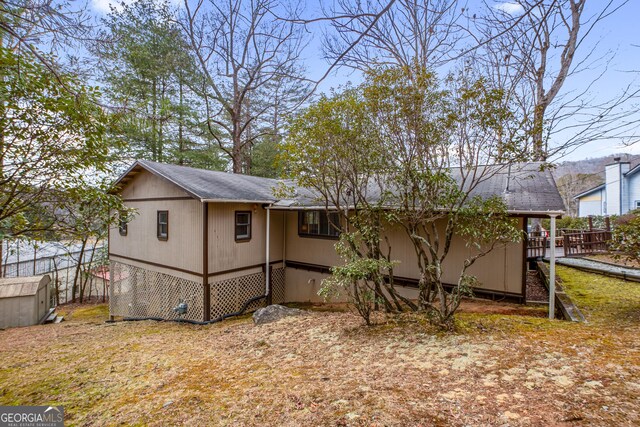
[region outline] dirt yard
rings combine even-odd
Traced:
[[[590,321],[586,325],[546,320],[540,310],[505,304],[469,303],[458,318],[458,331],[453,334],[438,333],[414,315],[366,329],[354,314],[321,310],[257,328],[248,317],[205,326],[147,321],[105,324],[106,306],[81,306],[70,309],[68,320],[60,324],[0,331],[0,405],[63,404],[68,425],[208,425],[361,426],[506,425],[511,426],[640,425],[640,285],[597,276],[558,267],[566,289]]]

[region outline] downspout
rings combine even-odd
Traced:
[[[203,244],[202,249],[202,275],[203,297],[203,321],[207,323],[210,319],[210,288],[208,282],[209,250],[208,221],[208,202],[204,201],[203,204],[203,231],[202,240]]]
[[[550,215],[550,256],[549,299],[549,319],[554,319],[555,313],[555,292],[556,274],[555,269],[556,265],[555,254],[556,250],[555,246],[556,232],[556,217],[555,213]]]
[[[265,206],[266,214],[266,232],[265,255],[266,259],[265,264],[265,296],[267,299],[267,305],[270,305],[272,301],[270,297],[271,293],[270,282],[270,205]]]

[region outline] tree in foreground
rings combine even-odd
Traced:
[[[66,201],[61,195],[68,191],[86,192],[88,177],[104,171],[109,152],[109,144],[104,137],[108,121],[96,102],[98,95],[94,88],[84,86],[71,75],[51,72],[28,52],[17,53],[5,48],[0,48],[0,79],[4,82],[0,89],[0,206],[0,240],[9,237],[29,236],[36,239],[54,226],[56,210]]]
[[[434,323],[444,328],[453,327],[453,316],[464,295],[470,294],[478,280],[467,271],[475,262],[498,246],[519,240],[522,236],[516,220],[509,217],[505,203],[499,198],[482,199],[473,195],[478,186],[496,174],[506,173],[511,164],[519,159],[521,135],[509,126],[511,115],[504,107],[502,93],[462,71],[441,80],[423,66],[381,68],[368,73],[365,82],[357,87],[321,100],[302,113],[292,124],[284,156],[290,174],[301,185],[313,188],[327,209],[339,212],[341,235],[338,250],[346,264],[334,268],[334,277],[324,282],[323,294],[330,294],[337,289],[347,294],[367,323],[372,309],[381,308],[388,312],[421,311]],[[416,302],[400,297],[394,284],[394,261],[388,230],[400,230],[411,243],[415,253],[414,261],[419,272],[419,297]],[[457,282],[449,289],[443,282],[443,265],[448,258],[454,238],[463,238],[472,249],[460,266]]]

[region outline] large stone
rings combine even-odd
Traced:
[[[303,314],[303,311],[299,309],[291,308],[276,304],[275,304],[256,310],[253,315],[253,320],[255,324],[263,324],[272,322],[277,321],[285,317],[291,316],[295,316]]]

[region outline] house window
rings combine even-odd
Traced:
[[[168,211],[157,211],[157,238],[160,240],[168,240]]]
[[[636,200],[635,203],[635,209],[640,209],[640,200]]]
[[[339,237],[340,232],[338,228],[340,223],[339,213],[335,212],[318,211],[307,211],[299,212],[298,217],[298,233],[300,236],[311,237],[328,238],[335,239]]]
[[[251,211],[235,211],[235,241],[249,241],[251,238]]]
[[[126,236],[128,231],[128,224],[127,220],[126,213],[123,212],[119,214],[119,225],[118,223],[119,234],[122,236]]]

